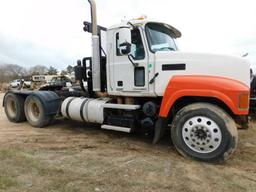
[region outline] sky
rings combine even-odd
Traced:
[[[98,24],[108,27],[119,22],[124,19],[131,19],[146,15],[148,19],[152,19],[162,21],[171,25],[179,29],[182,33],[182,37],[178,40],[181,51],[229,54],[239,56],[249,53],[247,57],[252,63],[256,65],[256,20],[255,18],[256,0],[158,0],[130,0],[126,1],[120,0],[96,0],[97,4],[98,18]],[[76,60],[91,55],[91,45],[90,34],[83,32],[83,21],[90,21],[90,8],[87,0],[0,0],[0,63],[7,63],[18,64],[28,68],[35,65],[53,66],[59,69],[64,69],[69,65],[75,65]]]

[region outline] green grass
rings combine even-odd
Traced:
[[[82,175],[78,175],[70,170],[69,171],[59,167],[55,164],[52,164],[46,161],[44,161],[35,156],[32,151],[27,151],[18,147],[13,148],[0,149],[0,191],[5,191],[12,190],[12,187],[17,188],[26,188],[26,191],[35,191],[42,192],[42,188],[44,192],[50,191],[71,192],[78,192],[80,187],[81,186],[71,185],[78,180],[83,178]],[[32,175],[32,181],[36,181],[38,177],[44,181],[39,184],[38,188],[33,188],[37,186],[35,186],[28,188],[22,183],[20,183],[18,177],[25,175]]]
[[[4,190],[8,188],[17,186],[18,184],[15,178],[8,176],[0,176],[0,190]]]

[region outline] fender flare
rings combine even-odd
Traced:
[[[231,110],[234,113],[238,112],[237,111],[237,107],[230,97],[218,91],[214,90],[201,90],[183,89],[185,90],[180,90],[175,92],[171,95],[163,98],[164,101],[162,102],[159,115],[162,117],[167,117],[168,115],[170,110],[175,103],[177,101],[181,98],[186,97],[197,97],[214,98],[221,101],[227,105]]]

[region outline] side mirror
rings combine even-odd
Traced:
[[[131,51],[131,44],[127,42],[125,42],[119,45],[120,46],[119,50],[120,50],[121,55],[128,55]]]
[[[130,28],[126,27],[128,28],[124,27],[126,28],[122,28],[119,30],[119,34],[118,45],[119,51],[121,55],[128,55],[131,51],[131,32]]]

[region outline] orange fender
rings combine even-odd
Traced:
[[[250,88],[244,84],[240,82],[235,80],[222,77],[210,76],[174,76],[169,82],[167,86],[163,97],[161,106],[160,111],[160,117],[168,117],[169,112],[172,107],[176,101],[180,98],[189,96],[194,97],[204,97],[215,98],[225,103],[231,110],[235,115],[247,115],[249,111],[249,102]],[[243,109],[239,108],[239,98],[241,95],[245,96],[248,101]]]

